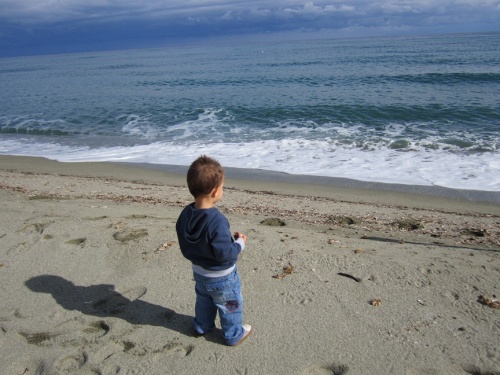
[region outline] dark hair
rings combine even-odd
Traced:
[[[224,170],[218,161],[205,155],[202,155],[195,160],[191,165],[187,173],[187,182],[190,193],[196,198],[196,197],[209,195],[213,190],[222,184],[224,176]]]

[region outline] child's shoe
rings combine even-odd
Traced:
[[[251,334],[253,330],[251,326],[252,325],[245,324],[241,326],[243,328],[245,332],[241,339],[239,341],[232,345],[230,346],[236,346],[240,344],[247,339],[250,334]]]
[[[195,328],[193,331],[193,335],[196,339],[197,338],[201,337],[205,335],[205,333],[202,333],[198,332]]]

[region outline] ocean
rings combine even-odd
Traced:
[[[302,175],[336,177],[395,184],[435,186],[455,189],[500,191],[500,33],[483,33],[409,37],[339,39],[191,46],[0,59],[0,154],[39,156],[64,162],[107,161],[188,166],[199,154],[211,155],[227,167],[266,170]]]

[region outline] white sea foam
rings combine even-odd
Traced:
[[[189,165],[200,153],[214,156],[225,166],[229,167],[270,170],[295,174],[350,178],[356,180],[414,185],[431,185],[452,188],[491,191],[500,191],[500,160],[498,153],[488,152],[473,154],[458,153],[442,150],[424,150],[402,151],[381,147],[368,151],[357,148],[339,146],[327,141],[287,139],[282,141],[272,140],[243,143],[214,143],[208,144],[194,143],[189,146],[172,143],[156,143],[127,147],[91,148],[66,146],[50,143],[30,143],[18,140],[0,140],[0,153],[4,154],[38,156],[65,162],[105,161],[184,165]]]
[[[126,134],[135,136],[140,137],[146,139],[153,139],[158,136],[159,132],[153,121],[152,123],[147,116],[143,116],[132,114],[129,115],[119,116],[117,120],[125,123],[122,127],[122,132]]]
[[[226,122],[232,120],[233,116],[229,115],[222,109],[205,108],[203,112],[197,115],[196,119],[190,120],[186,120],[174,125],[165,126],[162,130],[162,135],[178,141],[199,137],[201,134],[201,137],[209,139],[215,135],[213,134],[218,134],[215,130],[225,126]],[[228,130],[230,133],[233,129],[229,128]]]

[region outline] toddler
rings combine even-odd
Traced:
[[[183,256],[192,262],[192,267],[195,284],[196,297],[194,327],[196,336],[201,336],[211,331],[215,325],[215,319],[218,312],[226,344],[234,347],[244,341],[252,332],[251,325],[242,325],[242,297],[240,279],[237,269],[236,262],[239,254],[245,247],[247,236],[237,231],[232,239],[228,219],[213,206],[223,197],[224,171],[219,162],[212,158],[202,155],[192,163],[187,174],[187,182],[189,190],[195,201],[184,208],[177,221],[176,228],[179,243]]]

